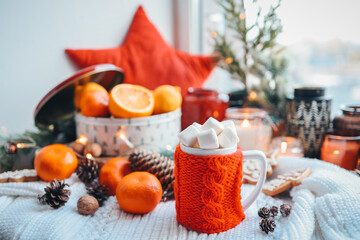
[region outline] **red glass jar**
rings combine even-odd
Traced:
[[[214,90],[198,89],[189,88],[188,93],[184,98],[182,106],[182,129],[186,128],[194,122],[201,124],[203,124],[209,117],[213,117],[219,121],[225,120],[225,114],[226,110],[229,106],[229,96],[226,94],[221,94]]]

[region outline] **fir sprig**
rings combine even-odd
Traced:
[[[276,41],[279,35],[282,31],[282,25],[277,13],[277,11],[281,4],[281,0],[279,0],[265,12],[257,1],[252,1],[252,4],[258,5],[258,8],[255,22],[250,25],[247,21],[247,13],[244,0],[217,0],[218,5],[222,8],[228,31],[226,34],[213,33],[214,39],[214,50],[221,55],[221,60],[218,65],[227,70],[235,79],[239,79],[244,85],[245,90],[248,94],[252,90],[257,92],[259,97],[248,104],[252,106],[260,106],[269,110],[277,117],[283,117],[284,111],[280,111],[285,104],[286,87],[285,89],[286,77],[287,61],[283,55],[284,48],[278,45]],[[253,75],[260,79],[260,84],[257,86],[252,86],[248,83],[249,75]],[[236,40],[236,49],[233,45]]]

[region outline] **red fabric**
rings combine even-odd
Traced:
[[[176,205],[177,220],[185,226],[195,230],[207,233],[218,233],[233,228],[239,224],[245,217],[241,203],[242,167],[242,161],[243,155],[241,149],[238,147],[237,151],[229,155],[195,156],[182,152],[178,145],[174,154],[175,166],[175,175],[174,192]]]
[[[116,65],[124,70],[125,78],[125,83],[137,84],[153,89],[160,85],[167,84],[181,86],[183,96],[189,87],[201,87],[215,65],[210,56],[195,56],[177,50],[168,45],[146,15],[141,5],[135,14],[129,30],[124,42],[120,47],[105,49],[65,49],[68,56],[81,68],[97,64],[110,63]]]

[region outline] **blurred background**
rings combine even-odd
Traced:
[[[227,30],[224,11],[215,0],[161,0],[143,1],[107,0],[103,1],[81,0],[73,1],[69,0],[57,1],[35,0],[31,1],[21,0],[16,1],[2,0],[0,6],[0,125],[12,132],[21,132],[26,129],[34,129],[32,113],[40,99],[52,88],[75,72],[75,68],[66,56],[64,48],[104,48],[115,47],[121,44],[137,7],[142,4],[149,17],[166,40],[176,48],[192,53],[212,53],[215,46],[213,32],[224,34]],[[285,74],[287,83],[286,90],[289,94],[295,85],[317,85],[326,87],[328,94],[333,95],[332,115],[336,114],[340,104],[360,103],[360,36],[355,26],[360,20],[360,16],[357,12],[360,6],[360,2],[356,0],[330,1],[320,0],[315,1],[305,0],[283,0],[277,12],[282,25],[282,30],[276,43],[285,48],[282,54],[287,60],[288,64]],[[217,68],[205,83],[205,87],[227,93],[242,86],[225,69]],[[246,17],[250,22],[256,18],[258,8],[255,3],[264,1],[245,1]],[[256,76],[251,81],[256,82]],[[269,4],[273,1],[265,1]]]

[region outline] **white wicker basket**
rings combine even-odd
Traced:
[[[126,143],[121,139],[121,135],[124,135],[135,147],[143,145],[163,147],[164,148],[169,145],[174,149],[178,143],[178,134],[181,130],[181,109],[174,110],[176,111],[163,114],[148,116],[150,117],[124,119],[116,118],[102,118],[86,117],[77,112],[75,117],[77,137],[84,136],[88,139],[88,142],[95,142],[100,144],[103,149],[103,155],[108,156],[116,156],[120,154],[123,148]]]

